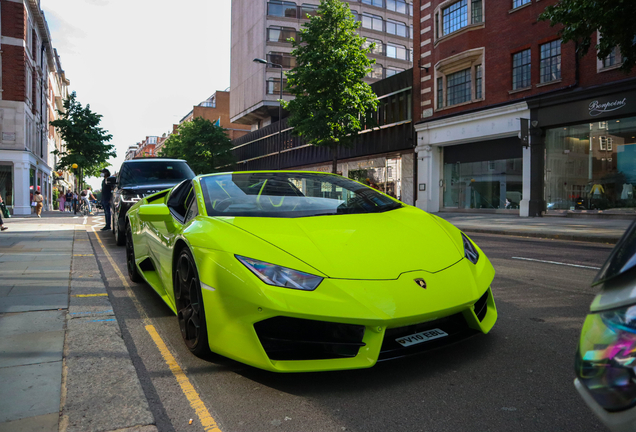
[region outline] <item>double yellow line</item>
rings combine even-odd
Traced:
[[[130,286],[130,285],[121,271],[104,245],[98,233],[91,227],[102,249],[126,290],[142,320],[145,328],[156,345],[164,359],[167,365],[175,377],[182,391],[197,415],[206,432],[221,432],[216,422],[209,412],[188,378],[181,368],[152,323]]]

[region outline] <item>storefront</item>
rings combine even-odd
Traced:
[[[616,91],[616,86],[608,86],[605,92],[597,92],[579,100],[542,100],[533,107],[533,123],[544,147],[545,165],[533,167],[533,177],[544,182],[533,182],[536,195],[543,197],[543,208],[547,213],[570,212],[636,212],[636,201],[634,195],[636,184],[636,89]]]
[[[522,119],[530,119],[530,111],[526,102],[521,102],[472,113],[416,124],[418,169],[417,176],[417,206],[428,212],[450,211],[455,212],[484,212],[509,213],[528,217],[528,204],[530,196],[530,150],[523,146],[520,138]]]

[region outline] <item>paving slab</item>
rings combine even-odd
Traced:
[[[50,285],[28,286],[21,286],[16,284],[13,289],[9,292],[8,296],[27,296],[40,295],[63,294],[68,294],[68,285],[65,286],[61,285]]]
[[[4,253],[0,255],[0,264],[8,262],[18,262],[23,263],[32,262],[36,260],[36,256],[28,254],[12,254]]]
[[[64,309],[68,308],[68,294],[52,294],[50,295],[13,296],[4,297],[0,297],[0,313],[22,312],[42,310],[51,310]]]
[[[64,330],[47,332],[27,333],[6,337],[0,337],[0,368],[4,368],[13,366],[44,363],[57,361],[61,361],[63,356],[64,340]]]
[[[0,369],[0,406],[4,408],[0,412],[0,423],[17,420],[29,417],[45,415],[59,412],[62,368],[62,361],[49,363],[1,368]]]
[[[0,315],[0,335],[3,337],[8,337],[26,333],[31,333],[63,330],[64,328],[66,311],[41,311],[39,312],[30,312]]]
[[[45,415],[36,416],[10,422],[0,423],[0,432],[55,432],[58,430],[59,412]]]
[[[5,285],[0,285],[0,297],[4,297],[7,296],[13,287],[13,285],[3,286]]]

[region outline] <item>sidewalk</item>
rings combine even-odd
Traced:
[[[547,217],[523,218],[515,215],[493,214],[473,214],[440,212],[435,215],[448,221],[467,233],[481,233],[507,235],[581,241],[606,243],[615,244],[634,220],[624,219],[580,218]]]
[[[63,220],[47,216],[40,219],[12,218],[5,221],[10,230],[0,233],[0,389],[0,432],[100,431],[121,430],[156,432],[154,420],[113,312],[85,225],[67,213],[68,219]]]

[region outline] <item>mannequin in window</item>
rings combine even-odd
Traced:
[[[629,184],[625,183],[622,190],[621,197],[622,200],[632,199],[633,197],[633,188],[632,184]]]

